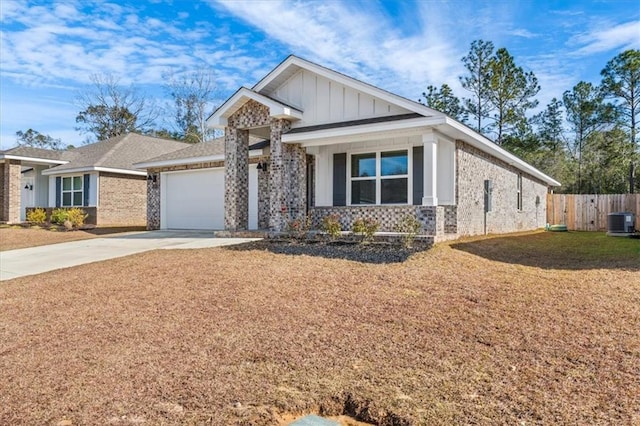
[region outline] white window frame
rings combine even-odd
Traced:
[[[347,156],[347,192],[347,206],[404,206],[413,204],[413,181],[412,177],[413,173],[412,167],[413,163],[413,151],[412,146],[403,145],[381,149],[366,149],[349,152]],[[388,179],[400,179],[407,178],[407,203],[381,204],[381,181]],[[387,152],[396,152],[399,151],[407,151],[407,174],[386,176],[381,176],[381,154]],[[352,181],[365,181],[374,179],[376,188],[376,202],[373,204],[352,204]],[[374,177],[352,177],[352,155],[375,154],[375,163],[376,173]]]
[[[61,183],[60,188],[61,192],[60,197],[60,201],[61,207],[80,207],[84,206],[84,175],[73,175],[71,176],[65,176],[61,177]],[[77,205],[73,204],[74,197],[74,193],[78,192],[82,193],[81,194],[81,204]],[[64,199],[64,193],[71,193],[71,204],[65,206]],[[65,190],[64,188],[64,179],[71,179],[71,190]],[[74,189],[73,184],[74,179],[80,177],[80,189]]]

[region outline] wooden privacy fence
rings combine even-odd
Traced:
[[[640,194],[547,194],[547,224],[565,224],[569,230],[588,231],[607,231],[607,214],[618,212],[630,212],[635,214],[636,220],[635,228],[640,230]]]

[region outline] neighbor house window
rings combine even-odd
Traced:
[[[523,205],[522,200],[522,175],[518,173],[517,178],[517,208],[518,210],[522,210]]]
[[[83,193],[84,195],[83,186],[83,176],[74,176],[70,177],[62,177],[62,206],[67,207],[79,206],[83,206]]]
[[[351,154],[351,170],[350,177],[351,205],[376,204],[407,204],[409,199],[408,174],[409,159],[407,150],[398,150],[372,153],[356,154]]]

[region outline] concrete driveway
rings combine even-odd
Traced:
[[[47,272],[53,270],[120,257],[157,249],[195,249],[237,244],[258,240],[258,238],[214,238],[211,231],[145,231],[114,235],[97,238],[8,251],[0,252],[0,281]]]

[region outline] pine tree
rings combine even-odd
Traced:
[[[467,75],[459,77],[462,87],[471,93],[471,98],[463,98],[463,106],[469,115],[476,118],[471,124],[474,129],[480,133],[482,133],[486,130],[483,124],[483,120],[489,117],[491,112],[487,89],[488,83],[490,76],[490,65],[494,50],[494,44],[490,41],[476,40],[471,43],[470,51],[462,60],[463,64],[468,71]]]

